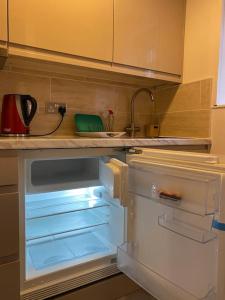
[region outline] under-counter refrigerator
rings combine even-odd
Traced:
[[[186,152],[151,149],[131,149],[127,151],[114,149],[100,148],[94,149],[31,150],[24,151],[20,160],[20,232],[21,280],[21,300],[41,300],[94,282],[120,272],[124,273],[157,299],[162,300],[225,300],[225,165],[220,164],[217,157],[212,155]]]

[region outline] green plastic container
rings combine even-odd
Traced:
[[[75,114],[74,117],[75,124],[76,126],[76,130],[79,132],[99,132],[104,131],[104,126],[102,120],[98,115],[80,114]]]

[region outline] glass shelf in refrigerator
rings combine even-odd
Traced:
[[[26,220],[30,220],[40,218],[56,215],[90,209],[99,207],[110,206],[105,200],[94,194],[96,190],[101,190],[101,188],[98,189],[94,188],[83,188],[81,189],[73,190],[65,192],[61,192],[43,193],[35,195],[26,195]]]
[[[58,235],[100,225],[107,224],[109,213],[107,208],[110,204],[101,198],[102,195],[100,187],[88,187],[79,189],[66,191],[28,195],[26,197],[26,240],[28,241],[46,237],[53,235]]]
[[[108,217],[107,212],[104,208],[95,208],[91,211],[78,211],[62,214],[57,214],[36,219],[31,219],[26,221],[26,235],[27,241],[36,239],[46,237],[53,235],[57,235],[69,232],[96,226],[102,225],[108,223]]]

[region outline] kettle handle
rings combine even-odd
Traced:
[[[22,113],[25,125],[28,126],[32,120],[36,112],[37,108],[37,101],[32,96],[28,95],[22,95],[21,98],[21,103]],[[31,107],[30,112],[29,109],[29,103],[30,101]]]

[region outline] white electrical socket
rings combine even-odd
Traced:
[[[58,110],[59,106],[63,106],[63,107],[67,108],[67,107],[66,103],[50,102],[46,102],[45,107],[45,112],[48,114],[58,114]]]

